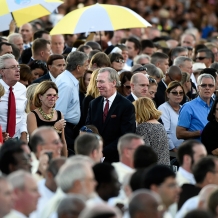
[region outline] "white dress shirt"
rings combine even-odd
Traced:
[[[55,83],[56,82],[56,78],[53,77],[53,76],[50,72],[49,70],[49,75],[53,83],[54,82]]]
[[[16,210],[12,210],[8,215],[4,216],[4,218],[29,218],[20,212]]]
[[[19,82],[17,82],[13,87],[13,92],[15,97],[16,105],[16,125],[15,134],[13,137],[13,138],[17,137],[20,138],[22,132],[27,132],[27,125],[26,123],[27,115],[25,111],[27,101],[26,94],[26,87],[22,84]],[[9,93],[10,92],[9,89],[10,87],[1,79],[0,78],[0,83],[4,86],[5,90],[5,94],[1,97],[0,106],[0,124],[2,127],[2,131],[6,133],[7,125],[8,103]]]
[[[177,182],[180,187],[184,184],[194,184],[192,185],[196,184],[196,182],[194,178],[194,175],[191,173],[185,170],[184,168],[180,167],[179,168],[179,169],[177,173],[176,178]]]
[[[108,98],[109,102],[109,110],[117,94],[117,92],[115,92],[112,96]],[[103,110],[103,112],[107,101],[106,100],[108,99],[104,98]]]

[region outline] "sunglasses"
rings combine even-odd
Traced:
[[[124,87],[128,89],[131,89],[131,86],[125,85],[123,84]]]
[[[153,83],[157,84],[156,80],[154,78],[150,77],[148,77],[149,83]]]
[[[115,61],[115,62],[120,63],[124,63],[126,62],[122,59],[118,59],[116,60]]]
[[[210,87],[208,88],[213,88],[215,86],[212,84],[201,84],[200,86],[203,88]]]
[[[196,57],[196,60],[203,60],[207,58],[208,57]]]
[[[133,72],[142,71],[147,71],[147,68],[143,66],[144,67],[140,67],[133,71]]]
[[[59,98],[57,94],[48,94],[45,96],[49,99],[53,98],[58,99]]]
[[[181,95],[179,96],[184,95],[184,92],[180,92],[172,91],[174,92],[169,92],[173,94],[172,95],[176,96]]]
[[[93,133],[93,131],[87,127],[85,126],[83,126],[80,130],[80,131],[85,132]]]
[[[193,48],[191,47],[183,47],[189,50],[187,51],[193,51]]]

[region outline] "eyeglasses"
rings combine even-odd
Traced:
[[[57,94],[48,94],[45,96],[49,99],[53,98],[58,99],[59,98]]]
[[[196,57],[196,60],[203,60],[208,57]]]
[[[189,50],[187,51],[193,51],[193,48],[191,47],[183,47]]]
[[[174,92],[169,92],[171,93],[175,96],[182,95],[184,95],[184,92],[180,92],[172,91]]]
[[[20,70],[20,66],[18,65],[13,65],[13,66],[6,68],[7,67],[3,68],[1,69],[9,69],[16,70],[16,69]]]
[[[200,86],[203,88],[210,87],[208,88],[213,88],[214,86],[214,84],[201,84]]]
[[[131,89],[131,86],[130,86],[123,84],[124,87],[128,89]]]
[[[80,130],[80,131],[85,132],[93,133],[93,131],[86,126],[83,126]]]
[[[119,63],[123,63],[126,62],[122,59],[118,59],[116,60],[115,61],[115,62]]]
[[[147,71],[147,68],[143,66],[144,67],[140,67],[133,71],[133,72],[142,71]]]

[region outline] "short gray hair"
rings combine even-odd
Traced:
[[[198,77],[197,82],[198,87],[200,84],[201,86],[201,83],[204,77],[205,78],[210,78],[214,81],[213,82],[215,86],[215,80],[213,76],[209,74],[203,73],[205,74],[202,74]]]
[[[117,146],[119,154],[120,156],[122,153],[124,148],[129,147],[129,144],[130,146],[132,140],[135,139],[142,139],[143,141],[142,137],[136,134],[132,133],[127,133],[129,134],[126,134],[119,138],[118,142],[118,146]]]
[[[77,67],[78,66],[80,66],[84,65],[85,61],[88,60],[88,56],[83,52],[77,51],[76,51],[69,53],[69,55],[67,56],[66,63],[66,70],[70,71],[70,72],[74,71]]]
[[[142,55],[137,55],[134,59],[133,61],[134,65],[139,64],[141,63],[139,63],[141,59],[148,59],[150,63],[151,59],[151,57],[150,56],[145,54],[140,54]]]
[[[82,196],[80,195],[70,194],[61,200],[61,201],[58,207],[57,212],[59,218],[62,214],[72,214],[74,211],[79,214],[80,213],[79,208],[81,208],[80,210],[82,209],[85,208],[86,203],[86,199]],[[81,205],[83,208],[82,207],[77,207]]]
[[[184,64],[185,60],[186,61],[192,62],[192,59],[189,58],[184,56],[180,56],[176,58],[175,58],[173,62],[174,67],[175,66],[179,66],[178,67]]]
[[[10,59],[15,59],[16,60],[14,55],[12,54],[5,54],[1,56],[0,57],[0,69],[3,69],[5,66],[5,62],[4,64],[5,60]]]
[[[13,33],[9,35],[8,38],[8,42],[12,44],[14,44],[14,39],[17,38],[22,38],[22,35],[19,33]]]
[[[147,71],[148,75],[152,77],[153,76],[158,77],[156,78],[161,78],[162,76],[160,72],[157,67],[153,64],[149,63],[151,64],[147,64],[143,65],[147,68]]]
[[[55,176],[55,180],[58,186],[59,187],[61,188],[63,192],[67,193],[73,186],[75,181],[81,181],[85,179],[86,177],[87,172],[87,168],[90,167],[87,163],[77,162],[79,163],[73,162],[72,163],[66,162],[60,169],[56,177]]]
[[[179,46],[177,47],[172,49],[171,52],[171,57],[178,57],[179,55],[179,53],[186,51],[188,52],[188,49],[184,47]]]
[[[26,188],[25,187],[26,178],[28,177],[32,177],[33,176],[29,173],[23,170],[19,170],[14,172],[10,174],[9,173],[8,180],[11,184],[12,184],[13,188],[22,189]]]
[[[116,70],[112,68],[108,67],[103,67],[105,68],[101,68],[98,73],[98,74],[106,72],[109,72],[109,78],[108,78],[110,82],[116,81],[116,87],[117,87],[121,86],[121,82],[120,81],[119,76]]]

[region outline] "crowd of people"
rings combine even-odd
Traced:
[[[131,8],[151,23],[153,27],[89,33],[88,39],[84,34],[49,35],[49,31],[53,25],[48,16],[16,28],[12,22],[8,35],[4,32],[0,38],[0,206],[0,217],[11,218],[67,218],[122,218],[214,218],[218,217],[218,139],[216,135],[218,128],[218,60],[217,23],[215,1],[202,2],[182,1],[149,1],[146,6],[144,1],[114,1],[100,2],[101,3],[119,4]],[[59,7],[59,14],[51,14],[50,19],[63,15],[78,6],[94,4],[92,1],[67,1]],[[200,12],[194,6],[206,8]],[[203,22],[199,23],[199,17],[203,17]],[[208,9],[212,13],[207,16]]]

